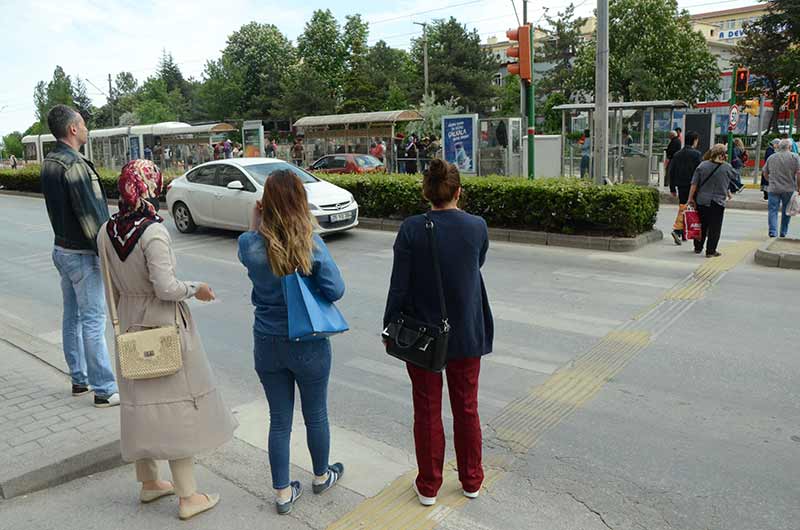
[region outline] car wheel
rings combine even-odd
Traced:
[[[190,233],[195,231],[197,227],[194,221],[188,206],[181,202],[177,202],[173,208],[173,219],[178,230],[182,233]]]

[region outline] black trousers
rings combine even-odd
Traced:
[[[725,208],[718,204],[712,202],[709,206],[697,205],[697,208],[702,227],[702,235],[700,240],[695,240],[694,244],[696,249],[702,250],[705,243],[706,249],[706,254],[712,254],[716,252],[720,238]]]
[[[677,186],[679,204],[687,204],[690,191],[690,187]]]

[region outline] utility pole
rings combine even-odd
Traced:
[[[595,184],[602,184],[606,182],[608,171],[608,123],[609,87],[609,0],[597,0],[597,32],[596,55],[595,102],[594,122],[593,155],[594,169],[593,174]]]
[[[759,101],[759,110],[757,123],[758,125],[755,159],[755,164],[753,178],[753,183],[757,185],[760,171],[760,160],[762,140],[763,117],[765,102],[765,96],[762,94]]]
[[[420,25],[423,29],[423,41],[424,63],[424,94],[427,96],[429,93],[429,81],[428,58],[428,49],[427,26],[427,22],[418,23],[420,22],[414,22],[415,25]]]
[[[532,180],[535,175],[535,90],[534,86],[535,76],[534,68],[535,58],[535,46],[534,39],[535,29],[531,23],[530,28],[529,42],[530,52],[530,80],[524,90],[525,96],[525,112],[527,116],[527,177]],[[528,0],[523,0],[523,25],[528,26]],[[526,81],[522,80],[523,86]]]
[[[731,77],[732,82],[731,85],[731,92],[729,104],[729,108],[732,108],[736,103],[736,86],[737,82],[738,70],[734,69],[732,72]],[[729,123],[727,140],[728,148],[727,159],[730,163],[733,159],[733,153],[734,147],[733,143],[734,139],[734,134],[733,129]]]
[[[109,90],[108,99],[110,108],[111,118],[111,126],[114,127],[115,121],[114,115],[113,94],[111,74],[109,72],[108,76],[108,80]]]

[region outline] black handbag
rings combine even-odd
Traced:
[[[425,226],[429,247],[432,255],[442,320],[438,323],[428,323],[404,312],[391,316],[388,324],[381,334],[386,346],[386,351],[390,355],[424,369],[435,372],[441,372],[446,365],[450,327],[448,319],[443,289],[433,220],[425,213]]]

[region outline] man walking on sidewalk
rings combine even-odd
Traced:
[[[769,237],[786,237],[791,218],[787,214],[787,208],[793,193],[798,190],[798,176],[800,176],[800,157],[791,151],[792,145],[790,139],[782,139],[778,145],[778,149],[766,162],[763,171],[769,182],[768,191],[768,223]],[[780,209],[781,217],[780,229],[778,231],[778,213]]]
[[[686,134],[686,142],[683,148],[676,152],[669,163],[668,168],[670,190],[673,197],[678,197],[679,205],[678,213],[673,226],[672,236],[676,245],[680,245],[684,239],[684,215],[689,195],[693,175],[696,169],[702,161],[702,155],[697,148],[699,144],[699,133],[691,131]]]
[[[41,172],[41,184],[51,224],[55,235],[53,261],[60,274],[64,308],[62,326],[62,338],[65,357],[72,380],[72,395],[77,396],[93,391],[95,407],[108,407],[120,405],[116,382],[111,367],[105,337],[106,310],[103,284],[97,252],[96,236],[100,227],[109,217],[106,197],[93,164],[78,152],[88,139],[88,130],[82,117],[76,110],[64,105],[55,105],[48,114],[48,127],[58,141],[56,145],[43,161]]]

